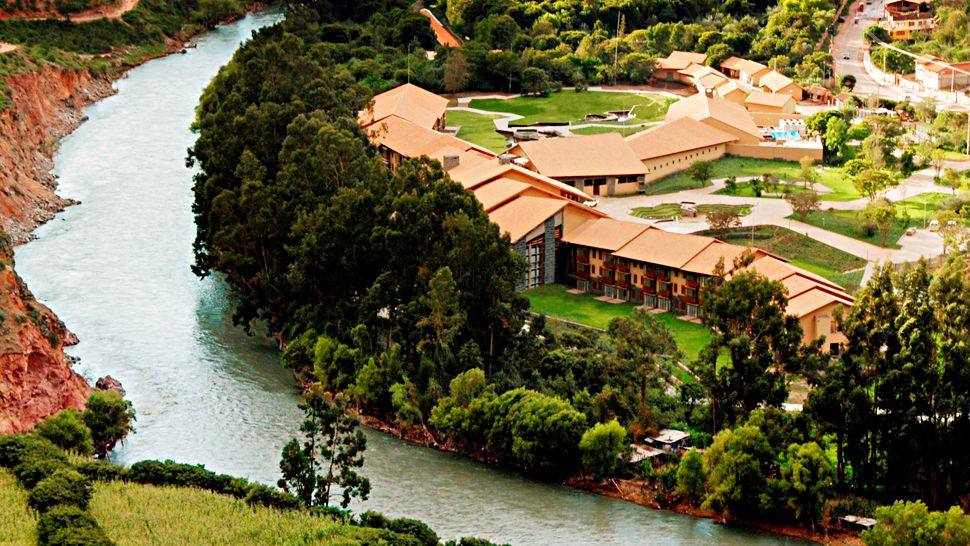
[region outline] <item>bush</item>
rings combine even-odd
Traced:
[[[0,467],[11,469],[19,465],[29,456],[45,458],[55,458],[67,462],[67,457],[61,450],[48,439],[26,434],[15,434],[17,435],[0,436]]]
[[[121,440],[133,430],[132,424],[135,419],[135,414],[130,401],[125,400],[120,394],[114,391],[95,391],[89,398],[83,416],[84,422],[90,430],[94,447],[94,451],[98,456],[103,457]]]
[[[271,487],[260,484],[252,484],[249,488],[248,492],[244,499],[247,504],[254,505],[264,506],[281,510],[292,510],[300,507],[299,499],[293,495],[283,492]]]
[[[425,546],[437,546],[439,542],[439,537],[428,525],[421,521],[409,518],[397,518],[389,521],[387,527],[390,531],[416,539],[418,544]]]
[[[73,408],[69,408],[47,418],[35,428],[34,432],[38,435],[49,440],[63,450],[75,452],[82,455],[91,455],[94,450],[91,432],[84,422],[81,412]]]
[[[104,533],[90,513],[73,506],[60,505],[53,508],[40,517],[37,528],[38,542],[41,546],[108,546],[113,544]]]
[[[125,480],[127,477],[127,468],[103,461],[89,460],[91,461],[82,461],[74,465],[74,469],[92,481],[99,481],[104,482]]]
[[[56,458],[47,457],[42,454],[34,455],[29,453],[18,466],[13,469],[13,473],[24,488],[28,489],[32,489],[41,481],[49,477],[59,470],[70,469],[70,465],[67,461]]]
[[[204,468],[203,466],[178,463],[169,460],[164,462],[150,460],[137,462],[127,471],[127,479],[136,483],[159,486],[164,485],[186,487],[195,487],[239,498],[245,498],[249,493],[249,483],[244,479],[222,474],[217,474]]]
[[[56,471],[50,476],[40,481],[28,496],[28,505],[39,512],[43,513],[58,505],[65,505],[74,506],[86,511],[93,493],[90,481],[75,470],[69,469],[62,469]]]

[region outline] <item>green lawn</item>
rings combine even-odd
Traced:
[[[808,214],[804,222],[819,227],[878,246],[882,246],[882,235],[877,231],[871,235],[866,234],[861,225],[857,211],[838,211],[820,210]],[[900,248],[897,242],[911,225],[916,225],[916,222],[899,218],[895,226],[888,232],[887,239],[887,248]],[[787,218],[801,220],[793,215]]]
[[[800,165],[796,162],[735,157],[724,157],[713,162],[712,179],[722,179],[730,177],[750,177],[771,174],[782,180],[793,182],[800,181]],[[857,199],[861,196],[852,185],[851,180],[842,177],[841,169],[830,167],[823,167],[819,177],[819,182],[832,189],[833,193],[823,195],[824,200],[840,201]],[[682,172],[670,175],[649,185],[643,193],[649,195],[657,195],[698,188],[699,184]]]
[[[633,127],[625,127],[621,126],[613,127],[594,126],[575,129],[570,129],[573,133],[582,135],[603,134],[603,133],[616,132],[625,137],[638,132],[643,131],[649,128],[641,126]]]
[[[962,152],[958,151],[954,151],[946,150],[944,153],[944,159],[952,161],[970,161],[970,156]]]
[[[457,136],[465,140],[489,149],[497,153],[503,152],[507,147],[506,139],[496,131],[493,121],[498,115],[489,116],[461,110],[448,110],[447,115],[447,122],[449,126],[461,126]]]
[[[587,294],[570,294],[563,285],[548,285],[529,290],[524,293],[531,303],[533,311],[552,317],[559,318],[595,328],[605,329],[613,318],[631,315],[635,306],[631,303],[612,304],[600,301]],[[695,359],[703,347],[710,341],[711,333],[707,327],[694,323],[681,320],[671,313],[659,313],[654,316],[666,324],[688,361]]]
[[[895,203],[901,215],[904,213],[921,227],[923,227],[925,222],[932,220],[936,212],[940,209],[942,204],[952,196],[941,193],[925,193],[899,201]]]
[[[638,105],[634,112],[636,118],[639,122],[661,120],[666,113],[668,105],[673,101],[659,95],[647,94],[600,92],[587,91],[581,92],[567,90],[544,97],[518,97],[510,99],[473,99],[470,103],[471,107],[488,111],[513,113],[523,116],[517,123],[530,124],[540,122],[580,122],[587,113],[601,113],[612,110],[631,109],[634,105]]]
[[[36,544],[35,530],[36,524],[36,514],[27,507],[27,491],[21,488],[14,477],[6,470],[0,469],[0,520],[0,545],[25,546]]]
[[[809,190],[803,186],[788,184],[779,184],[777,189],[771,188],[762,189],[763,193],[760,197],[767,198],[781,198],[781,194],[795,193]],[[714,194],[721,195],[729,195],[743,197],[758,197],[755,192],[752,186],[749,182],[742,182],[737,184],[733,190],[726,187],[715,191]]]
[[[638,217],[646,219],[664,219],[676,217],[681,215],[681,205],[678,203],[665,203],[651,207],[639,207],[632,209],[631,214]],[[751,205],[708,204],[697,206],[699,215],[705,215],[715,211],[726,210],[733,210],[741,216],[745,216],[751,213]]]
[[[754,246],[788,259],[792,264],[822,276],[850,290],[858,286],[866,263],[863,259],[794,231],[778,226],[756,226],[738,228],[715,235],[722,240],[739,245]]]

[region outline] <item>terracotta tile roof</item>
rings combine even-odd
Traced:
[[[678,73],[695,78],[708,74],[714,73],[721,74],[712,68],[703,64],[703,62],[699,63],[693,62],[683,69],[679,70]]]
[[[480,186],[473,191],[476,198],[487,212],[499,205],[504,203],[512,198],[521,194],[526,190],[532,187],[528,184],[510,179],[506,178],[500,178]]]
[[[590,196],[580,190],[556,180],[510,163],[502,164],[496,157],[484,162],[460,162],[459,166],[448,172],[454,181],[461,183],[466,189],[473,189],[484,183],[502,176],[511,177],[568,198],[582,201],[591,200]]]
[[[573,177],[621,176],[645,174],[645,168],[619,133],[611,132],[602,134],[551,138],[521,142],[509,149],[510,153],[527,157],[538,172],[552,178]]]
[[[502,233],[508,233],[512,242],[517,242],[534,229],[568,205],[569,201],[561,198],[532,196],[521,196],[489,212],[489,217],[492,222],[498,225]]]
[[[763,255],[763,251],[723,242],[715,239],[712,243],[704,248],[688,261],[682,265],[681,269],[694,273],[712,276],[719,261],[723,260],[723,264],[726,272],[732,270],[735,259],[749,251],[754,252],[756,256]]]
[[[420,10],[421,14],[429,18],[431,27],[438,43],[443,46],[450,47],[461,47],[462,43],[461,39],[441,23],[435,15],[426,8]]]
[[[729,80],[723,85],[718,86],[714,89],[714,93],[720,98],[728,97],[732,92],[739,92],[743,93],[745,92],[739,87],[734,82]]]
[[[938,57],[932,57],[933,62],[924,61],[924,60],[917,61],[924,69],[935,73],[944,72],[955,72],[958,70],[970,71],[970,62],[949,63]]]
[[[661,69],[674,70],[680,70],[685,68],[692,63],[701,64],[705,63],[706,59],[706,54],[702,53],[687,52],[681,51],[672,51],[669,57],[657,59],[657,67]]]
[[[763,106],[767,106],[779,108],[783,108],[790,103],[795,103],[794,98],[786,94],[781,94],[767,93],[763,91],[754,90],[745,98],[745,105]]]
[[[759,87],[766,87],[773,92],[777,92],[794,83],[796,83],[791,79],[776,71],[773,70],[761,76],[759,83]]]
[[[603,218],[598,220],[587,222],[569,234],[563,237],[563,241],[570,243],[614,252],[651,227],[645,224],[621,221],[610,218]]]
[[[489,150],[447,134],[437,132],[396,116],[389,116],[379,122],[371,124],[366,129],[369,139],[376,145],[382,145],[407,158],[415,158],[425,155],[441,160],[443,156],[451,153],[468,152],[473,152],[483,158],[495,157]]]
[[[721,62],[721,68],[740,71],[750,75],[756,75],[770,69],[768,67],[760,63],[735,56],[732,56]]]
[[[850,307],[855,300],[840,286],[822,277],[786,262],[776,256],[764,256],[757,259],[748,267],[769,279],[781,282],[788,291],[789,303],[786,313],[801,318],[831,303],[840,303]]]
[[[852,301],[843,299],[825,291],[814,288],[795,297],[790,298],[786,309],[786,313],[795,317],[802,318],[811,313],[831,304],[836,303],[844,305],[848,307],[852,305]]]
[[[713,89],[725,84],[729,83],[729,79],[719,73],[708,73],[696,79],[697,84],[698,83],[706,89]]]
[[[362,127],[366,127],[374,123],[379,122],[391,116],[396,116],[428,129],[433,129],[436,123],[444,114],[449,101],[446,99],[412,84],[408,83],[375,96],[372,101],[373,105],[371,110],[363,110],[358,113],[358,121]]]
[[[656,127],[645,130],[626,137],[627,142],[641,161],[737,141],[735,136],[688,117],[683,117]]]
[[[708,97],[702,94],[696,94],[671,104],[666,117],[667,121],[672,121],[684,117],[689,117],[702,122],[707,119],[712,119],[750,134],[760,139],[761,134],[750,114],[743,106],[724,99],[713,97]]]

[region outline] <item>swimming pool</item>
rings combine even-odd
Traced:
[[[800,139],[799,131],[791,130],[773,130],[768,133],[775,139],[778,140],[796,140]]]

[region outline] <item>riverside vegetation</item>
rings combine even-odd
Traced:
[[[697,358],[687,362],[697,379],[677,382],[670,377],[682,354],[665,325],[644,311],[612,321],[604,334],[547,327],[542,316],[529,318],[527,300],[513,289],[525,267],[476,200],[431,160],[407,161],[391,173],[357,126],[356,114],[376,92],[402,79],[410,42],[388,28],[385,15],[311,1],[289,3],[286,21],[257,33],[220,72],[201,98],[196,125],[200,137],[188,156],[201,169],[195,180],[196,273],[222,273],[233,292],[236,322],[249,329],[258,321],[283,342],[282,361],[309,391],[338,393],[361,411],[415,439],[552,479],[580,475],[640,478],[652,484],[664,506],[700,504],[724,517],[800,523],[811,530],[847,513],[873,514],[875,505],[903,498],[942,508],[958,503],[967,490],[967,454],[960,446],[970,421],[967,337],[970,333],[970,288],[966,257],[954,257],[934,274],[923,263],[899,274],[885,268],[859,294],[859,303],[839,320],[850,341],[839,359],[823,358],[819,343],[802,348],[799,321],[785,315],[786,297],[783,287],[751,272],[705,285],[705,323],[715,332]],[[658,466],[621,464],[627,445],[660,428],[686,428],[694,446],[708,448],[699,465],[696,453]],[[790,414],[780,410],[792,381],[800,379],[814,386],[804,412]],[[967,516],[945,517],[951,537],[966,532]],[[880,511],[883,526],[899,525],[892,508]]]

